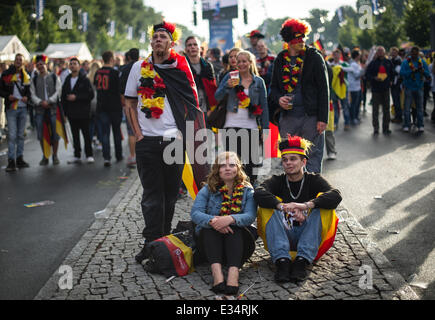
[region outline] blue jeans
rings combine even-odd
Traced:
[[[334,124],[337,128],[338,127],[340,112],[339,106],[338,103],[340,100],[341,107],[343,112],[343,116],[345,125],[349,125],[350,123],[350,107],[349,102],[347,98],[347,90],[346,93],[346,97],[343,99],[339,99],[336,94],[332,91],[331,98],[333,102],[334,110]]]
[[[110,128],[112,128],[113,135],[115,148],[115,153],[117,160],[121,160],[123,158],[122,149],[121,123],[122,119],[122,112],[98,112],[97,116],[100,122],[101,128],[102,139],[103,155],[104,160],[111,160],[110,143]]]
[[[353,124],[354,124],[358,123],[359,119],[359,112],[361,101],[361,95],[362,95],[361,91],[352,91],[350,92],[351,96],[351,101],[350,114],[350,118]]]
[[[295,226],[289,230],[286,229],[282,221],[282,213],[276,209],[266,226],[266,235],[268,250],[274,263],[281,258],[291,259],[289,251],[297,251],[297,256],[303,257],[311,263],[317,255],[321,240],[321,235],[322,225],[319,209],[313,209],[305,221],[299,226]]]
[[[413,99],[416,105],[417,117],[417,127],[420,128],[424,127],[423,100],[423,88],[419,89],[421,90],[413,91],[405,88],[405,92],[404,115],[404,122],[403,127],[410,128],[411,122],[411,106]]]
[[[27,116],[27,107],[20,107],[15,110],[11,110],[13,109],[6,110],[6,115],[8,126],[8,159],[14,160],[19,157],[23,156],[24,144],[24,133],[26,124]]]

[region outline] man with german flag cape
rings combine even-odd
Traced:
[[[53,165],[57,165],[60,163],[57,155],[59,140],[61,136],[64,140],[66,149],[68,141],[64,125],[64,116],[59,101],[60,101],[62,86],[59,77],[54,73],[48,72],[47,67],[48,57],[44,55],[36,55],[33,60],[36,66],[38,73],[33,79],[30,86],[31,98],[35,106],[36,114],[35,120],[37,131],[37,137],[40,142],[43,156],[39,164],[42,166],[48,165],[50,156],[52,156]]]
[[[144,60],[134,64],[129,75],[125,91],[126,105],[125,111],[136,138],[136,159],[138,171],[143,188],[143,195],[141,203],[145,226],[142,233],[145,239],[145,244],[142,250],[136,257],[136,261],[140,263],[148,257],[148,248],[147,244],[170,233],[172,219],[179,189],[182,180],[193,198],[197,193],[208,172],[208,166],[195,163],[193,158],[194,152],[201,143],[185,137],[190,134],[205,127],[204,115],[199,107],[197,90],[193,76],[185,57],[176,53],[173,48],[181,32],[174,24],[164,21],[149,28],[149,36],[151,40],[152,53]],[[174,150],[176,155],[175,161],[171,157]],[[182,150],[181,160],[177,155]]]
[[[332,187],[320,174],[304,172],[304,168],[307,162],[307,152],[311,145],[309,141],[297,136],[289,136],[279,144],[284,173],[280,175],[275,175],[265,181],[255,191],[254,198],[260,207],[257,217],[258,231],[277,268],[275,278],[276,282],[301,281],[306,278],[306,267],[314,261],[320,258],[332,245],[335,237],[338,221],[334,210],[342,200],[340,192]],[[291,262],[293,254],[297,254],[292,264]]]

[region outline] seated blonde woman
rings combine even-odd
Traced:
[[[238,282],[239,270],[243,264],[252,254],[255,249],[256,232],[250,225],[255,221],[257,208],[253,198],[254,190],[242,168],[241,162],[235,152],[224,152],[218,155],[207,179],[207,183],[198,193],[191,211],[191,218],[196,227],[195,231],[198,241],[199,250],[207,259],[211,267],[213,279],[212,291],[218,294],[237,295],[239,287]],[[228,266],[228,275],[225,283],[222,265]]]

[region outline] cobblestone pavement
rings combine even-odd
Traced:
[[[198,266],[196,271],[184,277],[178,277],[169,282],[161,275],[147,273],[140,264],[136,263],[134,256],[140,251],[142,240],[141,232],[144,224],[140,206],[142,188],[135,170],[107,207],[104,215],[99,216],[61,265],[72,267],[72,289],[62,289],[66,283],[65,278],[68,274],[64,271],[63,267],[56,271],[34,299],[41,300],[49,299],[64,300],[98,300],[102,299],[129,300],[214,300],[217,296],[210,290],[212,282],[211,272],[207,266]],[[366,231],[344,207],[338,207],[337,212],[340,219],[334,245],[321,259],[312,266],[310,274],[307,280],[297,285],[292,283],[278,284],[273,281],[275,268],[268,253],[264,248],[261,239],[257,240],[257,249],[251,258],[243,267],[240,274],[240,293],[249,288],[242,300],[304,300],[308,299],[331,300],[352,299],[377,300],[382,299],[393,300],[420,299],[370,239]],[[192,201],[189,196],[183,196],[177,203],[173,226],[179,221],[188,220]]]

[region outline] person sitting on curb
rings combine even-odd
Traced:
[[[217,294],[224,293],[228,295],[237,295],[238,288],[239,269],[255,250],[256,231],[250,225],[255,221],[257,208],[253,198],[254,191],[243,169],[237,154],[233,152],[222,152],[216,159],[207,178],[207,183],[198,193],[191,211],[191,219],[196,226],[195,233],[199,250],[207,259],[211,267],[213,278],[213,286],[211,290]],[[225,286],[222,264],[229,266],[227,282]]]
[[[255,190],[254,199],[260,207],[275,209],[272,215],[265,226],[265,236],[270,255],[277,268],[275,278],[277,282],[302,281],[307,277],[306,267],[317,258],[324,240],[323,227],[324,220],[321,216],[321,209],[335,209],[342,200],[340,192],[332,187],[320,174],[304,172],[304,168],[307,162],[307,151],[311,145],[309,141],[297,136],[288,136],[287,140],[281,141],[279,146],[282,156],[282,164],[285,174],[275,175],[265,181]],[[295,261],[291,265],[290,249],[298,251]],[[258,221],[258,229],[260,234],[262,222]],[[331,228],[336,227],[338,220],[336,219]],[[331,246],[334,237],[328,242]]]

